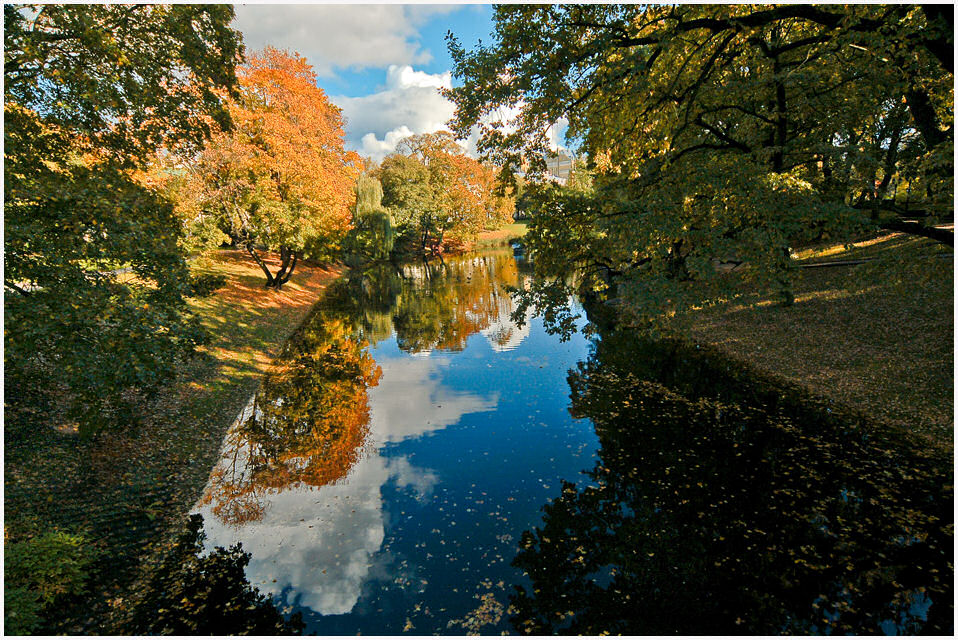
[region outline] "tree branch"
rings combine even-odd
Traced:
[[[246,247],[247,251],[260,267],[266,276],[267,280],[267,287],[271,286],[274,280],[272,275],[267,266],[260,256],[256,252],[253,246],[252,242],[247,242]]]
[[[19,293],[24,296],[28,296],[32,295],[31,292],[26,290],[15,284],[8,282],[4,282],[4,286],[9,288]]]
[[[879,228],[892,231],[896,231],[929,238],[950,246],[954,247],[954,231],[923,225],[919,223],[901,220],[894,220],[878,224]]]

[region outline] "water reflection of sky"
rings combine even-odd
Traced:
[[[370,429],[365,452],[340,482],[322,487],[294,486],[270,495],[262,519],[235,527],[220,522],[205,505],[197,509],[205,518],[209,546],[239,543],[253,555],[246,572],[251,582],[304,614],[308,632],[326,634],[465,633],[471,630],[491,634],[510,629],[506,610],[511,585],[521,581],[521,575],[510,565],[520,533],[541,521],[540,506],[555,494],[561,479],[577,480],[579,472],[592,466],[597,442],[590,423],[569,417],[567,371],[586,355],[587,345],[580,335],[565,344],[546,334],[537,319],[521,329],[512,326],[504,312],[484,330],[469,337],[462,351],[433,351],[410,354],[400,350],[395,336],[380,341],[369,351],[384,372],[378,386],[369,388]]]

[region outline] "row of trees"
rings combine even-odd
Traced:
[[[512,220],[514,201],[511,193],[497,188],[497,170],[468,156],[449,131],[409,136],[400,142],[396,152],[386,157],[378,167],[372,168],[357,185],[358,196],[354,215],[355,237],[349,247],[357,258],[376,259],[400,255],[437,255],[451,249],[460,249],[484,230],[495,229]]]
[[[134,413],[134,391],[148,393],[172,375],[174,362],[190,353],[201,338],[199,327],[185,305],[192,288],[182,246],[183,232],[171,202],[136,178],[160,149],[185,156],[196,155],[215,128],[228,129],[231,121],[226,99],[239,96],[236,72],[242,49],[240,34],[229,27],[234,11],[227,5],[86,6],[82,5],[4,6],[4,223],[5,401],[7,424],[44,422],[43,409],[63,408],[88,433],[100,425],[128,420]],[[120,277],[115,270],[127,267],[135,277]]]
[[[502,166],[540,165],[547,143],[543,131],[561,118],[568,120],[570,137],[580,142],[596,170],[594,195],[544,193],[527,239],[539,271],[561,278],[541,281],[526,301],[553,309],[566,303],[569,285],[588,292],[604,290],[633,321],[660,318],[710,299],[703,284],[721,282],[717,262],[736,261],[759,284],[779,290],[785,303],[790,300],[789,248],[823,238],[838,240],[878,227],[923,235],[953,244],[953,234],[934,225],[953,216],[953,15],[951,7],[895,5],[814,6],[620,5],[554,5],[550,6],[496,6],[494,43],[467,52],[451,37],[450,48],[462,85],[447,92],[457,105],[454,132],[463,134],[475,125],[483,129],[479,149]],[[518,105],[519,113],[509,128],[482,124],[501,108]],[[729,294],[720,285],[714,296]]]
[[[334,260],[349,252],[369,261],[392,257],[394,241],[403,252],[435,252],[455,245],[509,217],[511,202],[493,194],[494,170],[467,157],[448,133],[415,136],[369,175],[361,157],[344,149],[344,117],[316,84],[316,74],[302,56],[271,48],[244,56],[240,33],[228,27],[234,16],[231,6],[5,5],[4,97],[5,373],[8,424],[75,423],[83,433],[134,421],[143,398],[154,394],[205,337],[186,300],[201,289],[191,276],[185,257],[229,242],[244,249],[263,271],[267,287],[278,289],[289,280],[300,258]],[[279,253],[279,269],[269,265],[263,251]]]

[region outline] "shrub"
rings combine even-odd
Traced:
[[[203,274],[191,276],[190,281],[191,297],[206,297],[210,295],[218,289],[226,285],[227,279],[225,275],[221,274]]]
[[[31,539],[5,545],[4,577],[5,581],[4,602],[5,606],[4,621],[6,632],[12,634],[22,634],[29,633],[42,623],[43,612],[62,597],[81,594],[87,577],[87,568],[95,555],[88,543],[82,536],[53,530]]]

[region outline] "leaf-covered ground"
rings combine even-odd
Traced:
[[[87,593],[67,607],[50,631],[73,633],[106,632],[111,607],[122,606],[124,594],[139,572],[141,561],[170,539],[169,532],[182,525],[189,510],[202,491],[227,428],[254,391],[279,350],[337,274],[337,270],[301,264],[281,292],[264,289],[265,277],[246,255],[240,251],[220,251],[194,262],[194,272],[225,274],[227,285],[208,297],[190,301],[213,337],[197,358],[182,364],[176,382],[142,409],[142,423],[122,433],[105,433],[92,440],[81,440],[38,414],[36,428],[5,442],[5,537],[9,540],[22,539],[54,528],[81,532],[96,545],[99,555]],[[279,259],[272,257],[271,266],[277,268]]]
[[[808,388],[812,393],[862,411],[878,419],[930,437],[934,443],[950,450],[953,440],[954,380],[954,289],[953,248],[930,241],[893,233],[848,246],[834,245],[803,250],[796,255],[799,264],[871,259],[863,264],[795,269],[795,304],[788,308],[775,303],[771,296],[748,295],[698,313],[693,331],[694,339],[714,345],[757,368]]]

